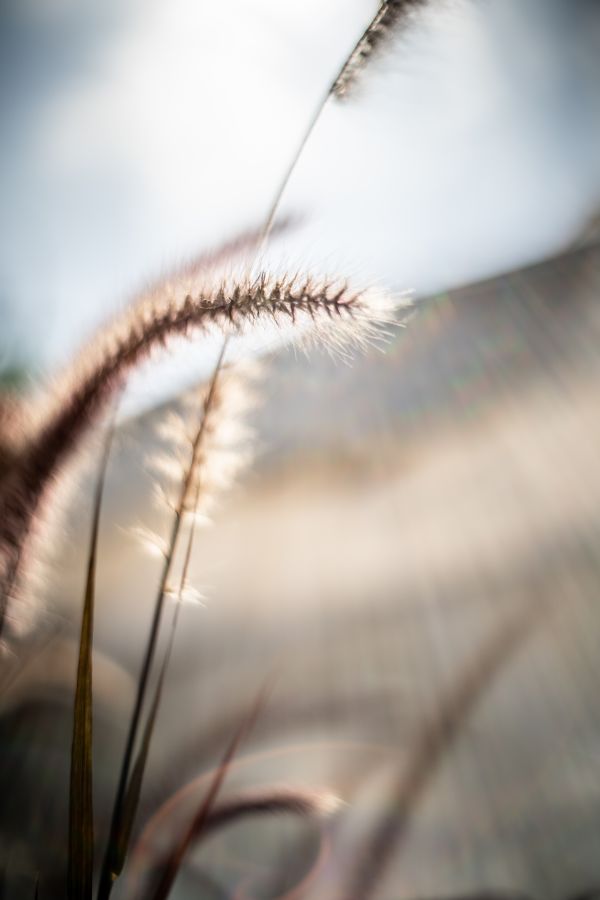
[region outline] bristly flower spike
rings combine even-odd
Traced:
[[[244,332],[245,327],[267,321],[281,328],[287,323],[301,326],[301,332],[293,327],[289,336],[294,340],[300,332],[303,342],[324,344],[333,352],[347,353],[351,346],[363,346],[381,334],[381,328],[391,322],[396,304],[388,297],[376,291],[355,292],[340,283],[308,277],[301,279],[272,278],[263,273],[254,279],[228,280],[216,285],[208,284],[197,293],[179,295],[174,288],[168,298],[154,295],[132,309],[97,339],[57,387],[55,400],[42,414],[40,423],[18,459],[0,483],[0,632],[8,599],[13,594],[21,573],[30,538],[44,512],[43,505],[62,465],[77,447],[132,371],[172,337],[205,333],[215,326],[226,333]]]
[[[333,84],[330,93],[338,99],[345,99],[352,91],[356,84],[358,79],[372,58],[387,46],[402,27],[406,25],[412,12],[419,7],[425,6],[428,0],[382,0],[374,17],[359,39],[356,45]]]

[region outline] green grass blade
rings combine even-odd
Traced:
[[[94,842],[93,804],[93,764],[92,651],[97,549],[101,508],[109,453],[113,432],[112,426],[105,443],[95,491],[79,647],[79,653],[73,719],[70,778],[69,843],[67,883],[67,893],[69,900],[91,900],[93,884]]]

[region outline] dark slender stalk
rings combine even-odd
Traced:
[[[177,542],[194,475],[196,456],[205,431],[206,417],[204,415],[194,439],[190,464],[185,474],[173,520],[168,547],[162,571],[150,630],[141,671],[138,681],[137,693],[128,733],[115,800],[107,847],[100,878],[98,900],[107,900],[111,893],[114,882],[122,869],[127,848],[122,846],[122,830],[124,822],[125,802],[135,747],[149,678],[154,658],[164,605],[165,596]],[[213,375],[206,401],[207,407],[211,404],[224,355],[226,346],[224,341]]]
[[[155,688],[151,706],[146,719],[140,747],[127,787],[126,795],[123,801],[123,815],[120,839],[121,853],[120,867],[124,862],[124,858],[128,848],[139,801],[148,755],[160,704],[165,679],[172,652],[177,625],[192,552],[195,529],[195,518],[192,518],[180,580],[177,599],[169,633]],[[221,369],[227,343],[226,338],[214,370],[211,382],[212,387],[204,401],[200,428],[204,433],[214,396],[214,387]],[[201,491],[201,484],[198,480],[194,501],[193,510],[197,512]],[[195,460],[191,461],[195,468]]]
[[[275,218],[282,198],[291,177],[302,154],[304,149],[313,133],[328,100],[331,95],[331,86],[318,103],[312,114],[295,152],[287,167],[277,188],[263,226],[259,251],[263,248],[273,228]]]

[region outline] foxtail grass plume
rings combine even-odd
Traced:
[[[374,17],[359,39],[332,86],[331,94],[340,99],[346,98],[352,91],[358,79],[373,56],[381,51],[407,22],[410,14],[419,7],[426,5],[427,0],[382,0]]]
[[[128,375],[172,337],[192,336],[216,328],[226,334],[242,332],[248,327],[265,321],[280,327],[292,324],[290,339],[300,339],[304,345],[323,344],[333,352],[346,353],[353,346],[362,347],[381,336],[382,327],[392,322],[395,303],[386,295],[378,291],[355,292],[346,283],[307,277],[270,277],[264,273],[253,279],[229,280],[215,285],[210,282],[193,294],[182,291],[172,282],[164,292],[157,291],[134,307],[97,337],[56,387],[54,398],[42,412],[39,425],[0,483],[0,630],[7,604],[17,589],[31,535],[42,518],[43,506],[62,466],[125,383]]]
[[[148,466],[160,480],[157,484],[157,505],[174,510],[176,506],[175,488],[181,484],[192,457],[193,469],[189,494],[183,511],[186,518],[201,527],[210,524],[210,516],[219,495],[233,484],[241,469],[251,462],[252,431],[247,424],[247,415],[257,402],[255,386],[261,374],[261,366],[253,361],[222,367],[213,383],[186,392],[178,403],[179,411],[171,410],[158,422],[157,431],[163,442],[163,448],[148,459]],[[201,440],[195,450],[199,411],[202,431]]]

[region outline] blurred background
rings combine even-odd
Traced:
[[[600,10],[593,0],[432,0],[368,71],[351,100],[328,103],[284,194],[281,210],[295,222],[262,253],[265,266],[341,273],[415,296],[414,315],[387,345],[346,364],[276,349],[268,335],[250,348],[268,361],[253,415],[258,458],[198,539],[192,577],[206,601],[184,609],[154,746],[141,823],[177,788],[213,767],[264,678],[276,670],[274,690],[231,780],[232,787],[273,781],[331,788],[349,804],[334,824],[329,855],[311,896],[326,897],[376,820],[393,808],[394,786],[425,728],[480,647],[533,604],[541,610],[535,626],[477,704],[422,795],[377,895],[392,900],[450,896],[491,888],[559,900],[600,884],[600,716],[598,709],[600,478],[597,466],[600,292]],[[56,373],[94,329],[162,273],[262,220],[317,104],[376,7],[366,0],[241,0],[229,3],[0,0],[0,230],[0,372],[4,382],[30,388]],[[50,887],[60,865],[68,772],[69,718],[91,502],[84,487],[70,500],[60,550],[48,572],[44,606],[33,633],[8,662],[10,685],[0,697],[1,844],[7,897],[31,897],[31,869]],[[217,343],[199,341],[147,369],[130,387],[109,474],[101,537],[96,631],[97,807],[105,822],[158,572],[126,530],[139,522],[164,533],[169,520],[155,508],[145,460],[157,443],[155,430],[181,389],[209,374]],[[288,858],[289,889],[316,854],[310,827],[240,824],[192,858],[175,896],[197,896],[202,872],[229,891],[250,880],[247,896],[275,897],[285,889],[264,877]]]

